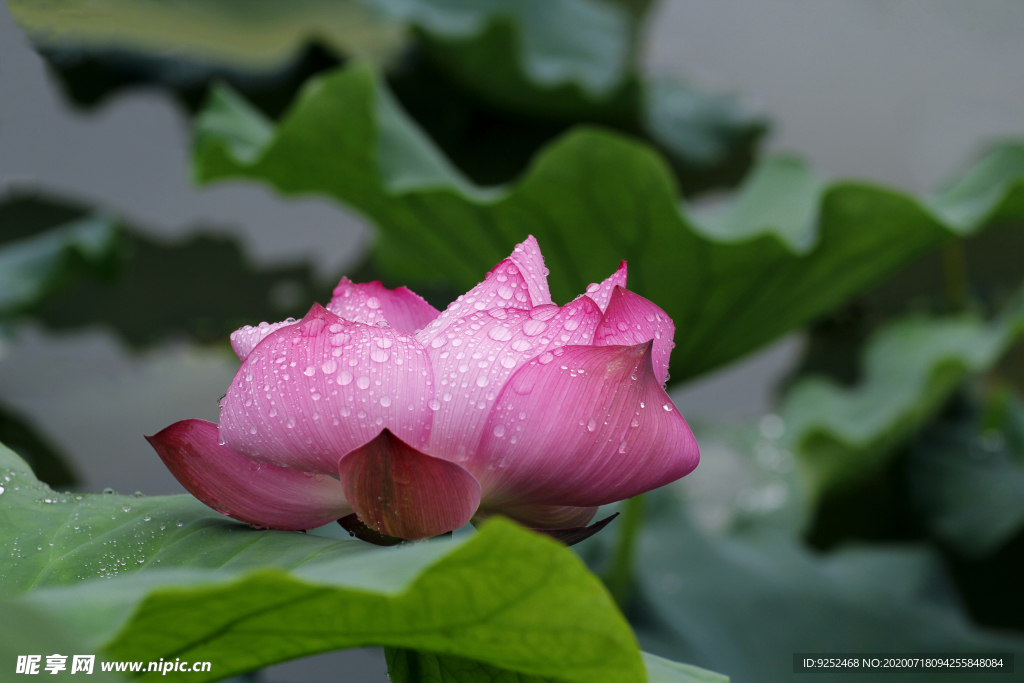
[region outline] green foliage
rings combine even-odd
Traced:
[[[7,680],[18,680],[13,676],[18,655],[36,654],[42,657],[39,668],[39,674],[45,675],[46,656],[55,653],[64,655],[68,658],[65,663],[68,669],[61,674],[68,675],[72,667],[72,656],[76,654],[95,654],[94,650],[81,639],[68,635],[60,620],[45,616],[29,606],[10,601],[0,601],[0,623],[5,624],[4,636],[0,641],[0,658],[5,668],[5,675],[13,675]],[[103,672],[97,660],[89,680],[101,683],[115,683],[125,679],[115,674]]]
[[[319,280],[308,265],[261,268],[253,265],[238,243],[231,238],[201,234],[176,244],[150,238],[135,226],[125,226],[111,218],[95,216],[85,208],[60,199],[38,196],[11,196],[0,207],[0,226],[11,241],[0,244],[0,282],[16,283],[0,294],[11,302],[8,310],[33,318],[52,330],[76,329],[100,324],[108,327],[133,347],[142,347],[183,335],[202,343],[227,343],[229,333],[243,325],[304,315],[312,301],[328,301],[333,284]],[[43,477],[55,485],[66,483]]]
[[[636,569],[636,599],[627,612],[643,647],[648,651],[725,673],[735,680],[788,681],[792,679],[792,655],[796,652],[1024,652],[1024,640],[1019,635],[990,633],[973,625],[948,589],[948,578],[937,554],[924,546],[848,547],[823,556],[804,548],[800,541],[770,524],[746,526],[742,534],[719,536],[698,532],[669,487],[652,497],[652,512],[640,538]],[[598,536],[579,548],[592,567],[607,562],[609,539]],[[857,675],[867,681],[893,681],[892,672]],[[987,680],[987,674],[959,673],[967,680]]]
[[[969,375],[986,371],[998,361],[1014,339],[1024,330],[1024,309],[1019,304],[997,320],[987,324],[972,315],[934,319],[917,317],[896,322],[879,331],[864,350],[862,382],[849,389],[824,378],[806,377],[793,386],[784,399],[781,412],[785,427],[784,445],[798,456],[814,498],[827,490],[868,474],[932,419],[945,402]]]
[[[170,50],[191,55],[194,62],[203,60],[252,70],[280,66],[314,35],[345,53],[382,61],[394,53],[401,45],[401,27],[384,20],[360,2],[352,0],[305,0],[285,4],[264,0],[181,0],[172,3],[153,0],[58,0],[42,4],[25,0],[12,0],[7,4],[13,16],[38,44],[52,48],[74,46],[99,51],[160,55]]]
[[[66,487],[74,485],[78,480],[75,470],[66,460],[57,447],[23,415],[0,402],[0,441],[15,452],[26,461],[39,478],[54,487]]]
[[[217,670],[195,680],[213,680],[297,657],[340,648],[379,645],[438,653],[445,662],[472,658],[480,670],[499,669],[569,683],[644,681],[643,664],[631,631],[600,582],[564,546],[499,518],[465,542],[437,541],[393,549],[372,549],[365,544],[290,532],[258,531],[215,514],[190,496],[139,497],[110,494],[58,494],[39,482],[12,451],[0,449],[0,547],[15,560],[0,569],[4,593],[22,594],[21,603],[60,621],[72,637],[116,660],[154,660],[162,657],[217,662]]]
[[[6,198],[0,206],[0,286],[0,319],[21,313],[86,274],[101,275],[108,273],[117,256],[120,245],[120,235],[117,223],[109,217],[100,215],[79,216],[69,220],[59,212],[40,210],[31,201],[20,198]]]
[[[1019,169],[1009,163],[984,162],[1000,191],[980,197],[958,189],[934,199],[946,216],[968,203],[976,220],[943,225],[924,204],[899,193],[863,184],[822,185],[797,161],[783,157],[767,161],[754,172],[731,205],[688,218],[664,162],[646,146],[606,131],[584,128],[569,133],[544,150],[521,179],[506,188],[478,188],[462,176],[399,109],[369,70],[353,67],[312,82],[276,129],[231,93],[220,90],[197,122],[195,168],[200,182],[237,177],[260,179],[286,194],[324,193],[365,213],[380,230],[376,257],[383,272],[396,282],[431,282],[442,278],[466,289],[530,232],[545,249],[553,295],[564,302],[611,272],[622,257],[631,261],[630,288],[654,300],[673,317],[677,329],[672,371],[676,380],[692,378],[747,353],[836,306],[951,234],[973,232],[991,223],[1020,218],[1024,208]]]
[[[915,506],[920,512],[930,533],[963,555],[973,557],[990,555],[1024,528],[1024,403],[1011,392],[998,392],[987,420],[977,407],[966,401],[961,401],[953,415],[945,416],[934,424],[911,446],[908,458],[908,477]]]

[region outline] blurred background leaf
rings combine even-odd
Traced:
[[[990,176],[1002,192],[989,193],[981,204],[970,194],[975,222],[942,225],[923,204],[904,194],[864,184],[822,185],[800,162],[779,156],[762,163],[741,187],[734,202],[687,217],[665,163],[649,148],[609,132],[585,128],[568,134],[543,150],[524,177],[501,190],[478,188],[455,169],[390,98],[384,85],[363,68],[349,68],[318,79],[276,128],[230,91],[220,90],[197,121],[195,166],[200,181],[254,177],[287,194],[323,193],[366,213],[380,230],[376,262],[394,282],[435,282],[442,277],[465,291],[530,232],[545,246],[553,296],[565,302],[611,272],[622,257],[632,263],[631,289],[656,300],[678,325],[672,370],[675,381],[690,379],[751,351],[840,304],[928,248],[952,237],[1022,217],[1024,188],[1014,166],[1004,166]],[[943,199],[946,215],[962,205]],[[435,269],[438,262],[447,264],[443,276]]]
[[[91,107],[121,88],[155,84],[170,88],[193,112],[200,106],[213,82],[226,81],[269,116],[278,117],[308,77],[353,59],[383,68],[398,99],[457,166],[480,184],[504,183],[520,174],[538,149],[576,123],[600,123],[652,141],[667,154],[686,193],[736,184],[749,166],[768,124],[730,96],[711,95],[665,76],[649,82],[639,75],[636,56],[637,32],[649,2],[606,3],[595,0],[548,0],[467,2],[463,0],[306,0],[286,5],[218,0],[214,2],[135,0],[51,0],[44,5],[13,0],[11,11],[53,66],[73,101]]]

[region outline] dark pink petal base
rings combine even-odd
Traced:
[[[427,455],[410,446],[386,429],[373,440],[345,455],[340,461],[339,472],[346,497],[362,522],[372,530],[387,536],[416,540],[439,535],[463,526],[471,519],[480,502],[480,486],[471,474],[457,464]]]

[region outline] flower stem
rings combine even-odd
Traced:
[[[609,590],[621,609],[625,609],[632,595],[634,581],[633,576],[634,559],[639,532],[645,515],[646,502],[645,496],[641,494],[626,501],[623,508],[619,534],[610,566],[605,577],[605,583]]]

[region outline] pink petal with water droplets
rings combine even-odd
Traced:
[[[432,372],[426,352],[418,342],[388,326],[376,327],[344,320],[316,304],[301,322],[274,332],[249,355],[234,378],[221,407],[220,428],[223,439],[237,452],[271,464],[335,475],[340,457],[375,437],[385,427],[410,443],[425,446],[429,437],[432,413],[428,403],[434,393]]]
[[[256,462],[218,443],[218,425],[203,420],[191,419],[175,423],[147,439],[178,481],[198,499],[218,512],[247,523],[275,529],[290,530],[310,529],[332,522],[352,512],[346,501],[341,483],[334,478]]]
[[[586,526],[593,518],[599,507],[581,507],[542,505],[528,505],[526,506],[511,506],[494,510],[480,510],[476,515],[484,517],[496,514],[502,514],[529,528],[538,529],[560,529]]]
[[[233,349],[240,360],[244,361],[254,348],[265,338],[277,330],[295,323],[293,318],[282,322],[272,323],[261,322],[258,326],[245,326],[231,333],[230,340]]]
[[[596,302],[603,313],[607,308],[613,292],[616,286],[625,288],[627,280],[627,262],[623,260],[616,271],[610,276],[600,283],[592,283],[587,288],[585,294]]]
[[[483,486],[485,509],[531,504],[594,506],[621,500],[667,484],[689,473],[699,462],[698,444],[653,372],[650,342],[638,346],[568,347],[543,354],[518,370],[504,387],[490,415],[476,457],[466,465]]]
[[[432,405],[436,409],[428,453],[460,462],[473,455],[495,398],[514,371],[535,356],[565,345],[590,344],[601,317],[599,309],[590,299],[582,297],[562,308],[553,305],[537,306],[528,311],[497,308],[472,312],[426,346],[435,376],[435,396]]]
[[[380,281],[355,284],[344,276],[334,290],[332,301],[327,305],[328,310],[349,321],[371,324],[386,322],[392,327],[405,334],[411,334],[424,327],[439,315],[439,311],[429,304],[421,297],[404,286],[392,290],[384,287]]]
[[[616,285],[594,340],[594,346],[633,345],[653,340],[652,361],[655,373],[661,383],[667,382],[671,351],[675,346],[673,341],[675,328],[672,320],[662,309],[647,299]]]
[[[521,274],[525,277],[528,287],[531,300],[534,306],[549,304],[553,304],[547,279],[548,272],[539,245],[533,236],[529,235],[526,240],[515,247],[510,257],[519,267]]]
[[[413,540],[436,536],[463,526],[472,518],[480,502],[480,485],[468,472],[457,464],[424,454],[384,429],[375,439],[344,456],[339,465],[339,473],[345,494],[359,518],[366,526],[385,535]]]
[[[433,321],[425,328],[416,333],[416,338],[428,348],[439,339],[453,336],[450,329],[471,314],[492,309],[520,310],[527,311],[532,307],[527,283],[515,262],[510,259],[504,259],[487,274],[485,279],[464,295],[460,296],[453,302]]]

